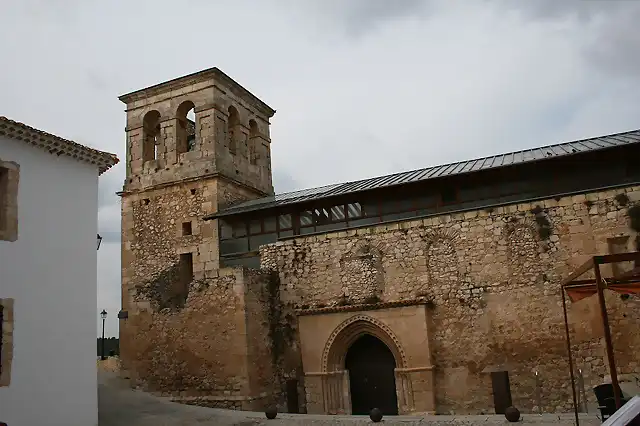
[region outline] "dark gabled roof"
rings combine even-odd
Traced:
[[[482,170],[492,169],[543,160],[602,150],[619,146],[635,144],[640,142],[640,129],[626,132],[569,142],[493,156],[436,166],[351,182],[341,183],[265,197],[231,206],[216,213],[205,217],[206,220],[277,207],[369,190],[411,183],[449,176],[465,174]]]

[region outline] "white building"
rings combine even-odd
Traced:
[[[0,295],[2,334],[0,354],[0,421],[12,426],[90,426],[98,424],[97,407],[96,339],[97,297],[97,236],[98,176],[119,161],[115,155],[95,150],[0,116]]]

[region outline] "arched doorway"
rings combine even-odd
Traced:
[[[352,414],[369,414],[370,410],[377,407],[386,415],[398,415],[398,408],[394,370],[396,366],[396,362],[393,353],[380,339],[368,334],[364,334],[351,345],[347,351],[345,359],[345,367],[349,374]]]

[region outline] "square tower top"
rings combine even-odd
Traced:
[[[119,100],[126,104],[130,108],[135,108],[143,105],[155,97],[167,97],[168,93],[182,89],[194,85],[212,81],[218,82],[221,86],[230,90],[233,94],[251,104],[261,113],[269,119],[277,112],[217,67],[213,67],[176,78],[119,96]]]
[[[148,87],[119,97],[127,106],[127,142],[126,177],[123,192],[135,192],[149,190],[156,187],[194,180],[208,179],[218,177],[247,188],[257,196],[273,194],[269,122],[275,111],[219,69],[214,67]]]

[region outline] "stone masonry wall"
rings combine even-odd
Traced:
[[[247,337],[246,342],[248,354],[248,376],[253,395],[259,396],[253,405],[254,410],[263,410],[270,404],[274,403],[273,396],[277,389],[274,379],[274,373],[277,365],[272,354],[272,332],[271,321],[277,314],[276,310],[279,302],[271,290],[273,286],[270,283],[270,274],[251,270],[247,270],[245,306],[245,319],[247,327]]]
[[[128,311],[128,318],[120,322],[122,367],[136,384],[151,392],[172,396],[176,401],[190,404],[239,409],[262,409],[273,393],[272,362],[269,334],[270,304],[268,288],[269,274],[256,271],[248,272],[241,269],[219,268],[217,230],[213,222],[201,221],[201,217],[212,212],[221,198],[231,203],[256,196],[250,191],[219,179],[208,179],[123,196],[122,242],[123,310]],[[193,262],[193,280],[187,288],[180,287],[180,256],[184,253],[191,253]],[[184,235],[183,225],[191,222],[191,235]]]
[[[626,251],[635,250],[636,231],[630,228],[630,206],[640,203],[640,186],[467,212],[292,239],[261,247],[262,268],[277,271],[280,281],[280,297],[286,309],[319,307],[381,301],[428,299],[432,307],[433,359],[436,369],[436,401],[438,413],[492,413],[493,407],[490,371],[509,370],[513,403],[524,412],[538,411],[537,382],[541,389],[540,404],[544,412],[569,411],[572,406],[559,282],[590,256],[609,252],[608,238],[629,235]],[[575,363],[584,376],[587,398],[593,402],[591,386],[601,383],[607,371],[597,300],[590,298],[575,304],[569,303],[569,315]],[[636,354],[640,352],[640,301],[635,295],[624,301],[618,294],[607,294],[607,301],[619,373],[640,376],[640,364]]]
[[[136,312],[127,319],[126,330],[135,330],[135,335],[127,333],[123,346],[127,348],[127,353],[123,360],[136,382],[146,390],[179,397],[200,397],[211,396],[224,397],[221,401],[213,400],[212,405],[226,407],[230,396],[243,396],[249,393],[249,385],[246,379],[247,354],[246,341],[237,337],[246,335],[244,316],[244,306],[243,293],[237,294],[237,281],[234,274],[210,280],[207,284],[193,284],[189,290],[189,295],[183,308],[172,312],[155,312],[151,309]]]
[[[217,231],[210,222],[203,222],[198,219],[212,211],[217,199],[216,180],[195,182],[124,196],[122,200],[122,246],[123,310],[128,311],[129,317],[121,322],[121,347],[123,367],[139,384],[149,390],[191,397],[202,395],[243,395],[249,392],[246,377],[246,344],[236,338],[237,333],[244,333],[244,290],[235,289],[236,276],[218,276]],[[179,288],[179,257],[181,253],[192,253],[194,280],[188,288]],[[239,363],[227,363],[219,356],[220,350],[238,359]],[[191,222],[191,235],[183,235],[184,222]]]
[[[204,215],[210,213],[217,202],[217,179],[211,179],[163,188],[158,190],[122,196],[122,253],[123,287],[123,307],[126,303],[130,295],[124,293],[133,291],[135,286],[141,286],[143,292],[152,292],[154,288],[168,284],[166,274],[170,275],[177,265],[180,253],[192,252],[194,256],[194,275],[196,279],[204,278],[204,263],[218,260],[217,244],[211,244],[217,240],[217,229],[209,222],[203,222],[198,219]],[[183,235],[183,223],[191,222],[191,235]]]
[[[218,181],[217,189],[218,199],[217,197],[218,209],[224,208],[234,204],[257,198],[255,191],[240,185],[222,179]]]

